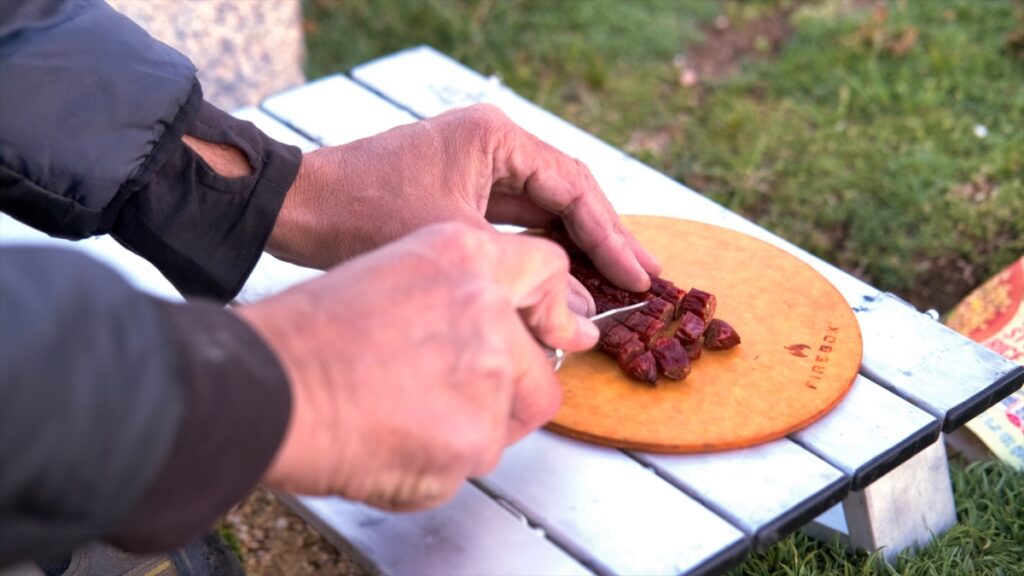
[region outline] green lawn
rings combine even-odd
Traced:
[[[498,74],[514,90],[881,289],[897,293],[920,307],[947,311],[969,291],[1024,252],[1024,37],[1010,38],[1024,27],[1024,4],[1010,0],[920,0],[886,3],[884,13],[862,0],[825,0],[821,2],[709,0],[660,1],[396,0],[306,0],[310,77],[328,74],[411,45],[427,43],[485,74]],[[708,46],[706,27],[724,14],[730,31],[741,36],[748,27],[752,46],[735,73],[682,87],[678,63]],[[756,33],[758,23],[778,10],[788,12],[792,32],[778,52],[770,36]]]
[[[894,566],[884,565],[862,553],[851,557],[836,543],[825,545],[800,534],[786,538],[764,553],[753,556],[730,574],[734,576],[820,576],[873,574],[917,576],[1020,576],[1024,573],[1024,474],[995,461],[964,466],[954,460],[951,467],[959,524],[915,555],[902,554]]]
[[[881,10],[868,0],[824,0],[820,2],[708,0],[661,1],[397,0],[305,0],[309,77],[333,73],[412,45],[428,44],[485,74],[497,74],[514,90],[740,213],[882,289],[895,292],[920,307],[947,311],[973,288],[1024,252],[1024,2],[1007,0],[913,0],[886,3]],[[1024,474],[993,463],[966,467],[954,463],[953,474],[960,524],[914,558],[903,558],[895,569],[797,535],[748,560],[734,573],[759,575],[905,574],[912,575],[1024,575]],[[695,85],[681,85],[680,65],[700,66],[704,57],[711,66]],[[729,42],[740,47],[741,57],[714,63]]]

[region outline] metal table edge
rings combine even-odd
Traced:
[[[285,492],[273,491],[274,496],[278,498],[286,507],[295,513],[315,528],[317,533],[327,540],[334,546],[344,551],[355,560],[360,567],[375,576],[384,574],[380,567],[368,556],[348,541],[317,515],[302,503],[300,496]]]
[[[789,509],[757,530],[753,536],[753,552],[758,553],[763,552],[769,547],[783,538],[793,533],[830,508],[844,499],[851,489],[852,478],[845,474],[815,494]],[[823,499],[818,497],[824,495]]]
[[[1024,366],[1017,366],[991,385],[978,392],[965,402],[949,410],[946,414],[942,429],[943,432],[951,432],[960,427],[1024,385]]]
[[[941,421],[933,420],[911,435],[903,442],[886,450],[861,466],[853,475],[851,486],[851,490],[861,490],[879,478],[888,473],[939,439],[941,431]]]
[[[642,467],[649,470],[659,478],[698,503],[736,529],[741,533],[743,541],[747,542],[749,546],[753,547],[753,533],[748,532],[743,526],[741,521],[733,516],[730,512],[679,481],[669,473],[658,466],[649,462],[643,457],[643,453],[628,449],[620,449],[619,451]]]
[[[561,534],[558,530],[554,530],[544,522],[515,502],[502,496],[484,481],[479,478],[471,478],[466,481],[496,503],[508,513],[532,529],[536,528],[541,530],[543,535],[538,537],[543,538],[591,572],[598,575],[614,574],[612,570],[592,554],[580,549],[575,543]]]
[[[472,479],[468,481],[493,500],[497,502],[508,512],[530,526],[542,529],[544,538],[588,569],[599,575],[614,574],[609,566],[585,550],[581,550],[575,543],[564,537],[560,532],[515,503],[502,496],[480,479]],[[736,529],[739,534],[739,539],[726,547],[711,559],[700,564],[683,574],[690,576],[721,573],[713,571],[721,565],[731,568],[737,565],[751,552],[753,544],[752,536],[719,510],[657,472],[652,468],[652,473],[705,508],[724,522]],[[621,451],[629,458],[645,469],[648,465],[627,452]],[[704,571],[707,566],[712,567],[712,571]]]
[[[306,132],[280,116],[274,113],[270,109],[264,107],[262,100],[257,107],[259,111],[265,114],[305,139],[314,144],[319,148],[325,147],[326,145],[323,140]]]
[[[680,575],[681,576],[714,576],[724,574],[728,571],[740,565],[750,553],[750,543],[745,534],[743,538],[729,546],[716,555],[711,559]]]
[[[430,47],[422,44],[413,47],[407,48],[391,54],[378,57],[372,60],[353,67],[343,72],[348,79],[369,91],[383,100],[400,109],[406,112],[416,119],[426,119],[423,115],[417,112],[408,105],[401,102],[395,98],[384,92],[376,86],[363,80],[357,76],[357,71],[361,68],[375,64],[380,61],[409,52],[413,52],[425,47]]]

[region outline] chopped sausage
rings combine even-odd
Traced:
[[[699,341],[705,330],[706,324],[704,320],[692,312],[686,311],[683,315],[675,335],[679,339],[682,344],[688,344]]]
[[[648,383],[652,385],[656,382],[658,374],[657,364],[653,354],[649,351],[645,351],[632,359],[622,368],[628,375],[637,380]]]
[[[675,380],[682,380],[688,375],[691,369],[690,359],[678,339],[671,337],[663,337],[652,343],[650,350],[656,360],[660,373],[667,378]]]
[[[666,325],[673,321],[676,306],[660,298],[656,297],[648,301],[646,305],[639,311],[654,318]]]
[[[623,323],[628,328],[636,332],[642,342],[648,345],[654,337],[658,335],[665,326],[664,323],[650,316],[638,311],[627,317]]]
[[[674,319],[679,319],[682,315],[684,311],[682,305],[682,303],[687,293],[686,291],[676,287],[671,287],[663,292],[659,297],[673,305],[675,310],[674,313]]]
[[[626,342],[620,347],[616,353],[616,359],[620,367],[625,370],[625,368],[632,359],[647,351],[647,347],[638,339],[635,338]]]
[[[615,356],[620,348],[629,340],[635,340],[639,342],[638,336],[634,331],[623,325],[619,324],[611,328],[601,338],[599,344],[600,349],[610,355]]]
[[[719,319],[714,319],[709,322],[704,335],[704,346],[711,350],[725,350],[733,348],[741,342],[739,335],[732,326],[723,320]]]
[[[701,357],[702,347],[700,342],[693,342],[688,344],[684,344],[683,347],[686,352],[688,357],[691,362],[695,361]]]
[[[671,288],[675,288],[674,282],[655,276],[651,276],[651,288],[649,291],[652,296],[659,296],[663,293]]]
[[[683,312],[691,312],[698,316],[705,322],[710,321],[714,315],[717,301],[714,295],[692,287],[683,299],[682,304]]]

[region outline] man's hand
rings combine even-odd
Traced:
[[[625,289],[640,291],[649,289],[649,274],[656,274],[661,267],[625,229],[588,169],[580,162],[569,157],[515,125],[497,107],[477,104],[338,147],[321,149],[306,155],[296,183],[288,194],[267,249],[285,260],[323,269],[391,241],[429,223],[455,220],[488,230],[488,222],[515,224],[530,227],[546,227],[552,219],[561,217],[571,235],[609,279]]]
[[[553,417],[560,403],[560,389],[549,362],[536,340],[568,350],[585,350],[597,341],[597,327],[567,309],[568,260],[555,244],[537,238],[496,234],[457,223],[429,226],[383,248],[358,257],[319,278],[238,311],[278,354],[293,387],[293,410],[286,438],[264,480],[272,487],[308,494],[338,494],[388,509],[416,509],[438,504],[451,497],[467,477],[481,475],[494,468],[503,449]]]

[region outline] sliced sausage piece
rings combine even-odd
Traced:
[[[701,357],[702,351],[702,346],[700,342],[693,342],[688,344],[684,344],[683,347],[686,352],[689,359],[691,363],[697,360]]]
[[[673,282],[659,277],[653,276],[655,277],[651,277],[651,288],[649,291],[652,296],[659,296],[668,290],[676,287]]]
[[[658,335],[665,326],[665,324],[658,320],[638,311],[627,317],[623,323],[628,328],[636,332],[640,340],[645,344],[649,344],[654,337]]]
[[[684,311],[682,305],[682,303],[687,293],[686,291],[677,287],[671,287],[658,296],[662,299],[673,305],[675,309],[674,314],[674,319],[679,319],[682,315]]]
[[[660,321],[665,325],[669,324],[673,320],[676,306],[660,298],[656,297],[648,302],[640,311]]]
[[[637,333],[622,324],[618,324],[610,329],[601,338],[599,344],[600,350],[612,356],[616,356],[619,350],[627,341],[634,340],[640,342]]]
[[[655,358],[660,373],[667,378],[675,380],[682,380],[690,373],[691,364],[688,356],[679,340],[673,337],[661,337],[653,343],[650,350]]]
[[[700,317],[704,322],[708,322],[713,318],[715,311],[717,302],[716,297],[712,294],[692,287],[683,299],[682,304],[683,313],[687,312],[691,312]]]
[[[733,348],[741,342],[739,335],[732,326],[723,320],[719,319],[714,319],[709,322],[704,334],[704,346],[711,350],[727,350]]]
[[[700,340],[706,328],[706,323],[698,316],[692,312],[686,311],[683,315],[674,337],[677,337],[683,345],[701,341]]]
[[[620,368],[625,371],[627,366],[631,360],[647,351],[647,347],[638,339],[634,339],[626,342],[619,348],[616,354],[616,359]]]
[[[657,365],[654,355],[649,351],[645,351],[632,359],[623,368],[626,373],[634,379],[654,385],[657,380],[658,372]]]

